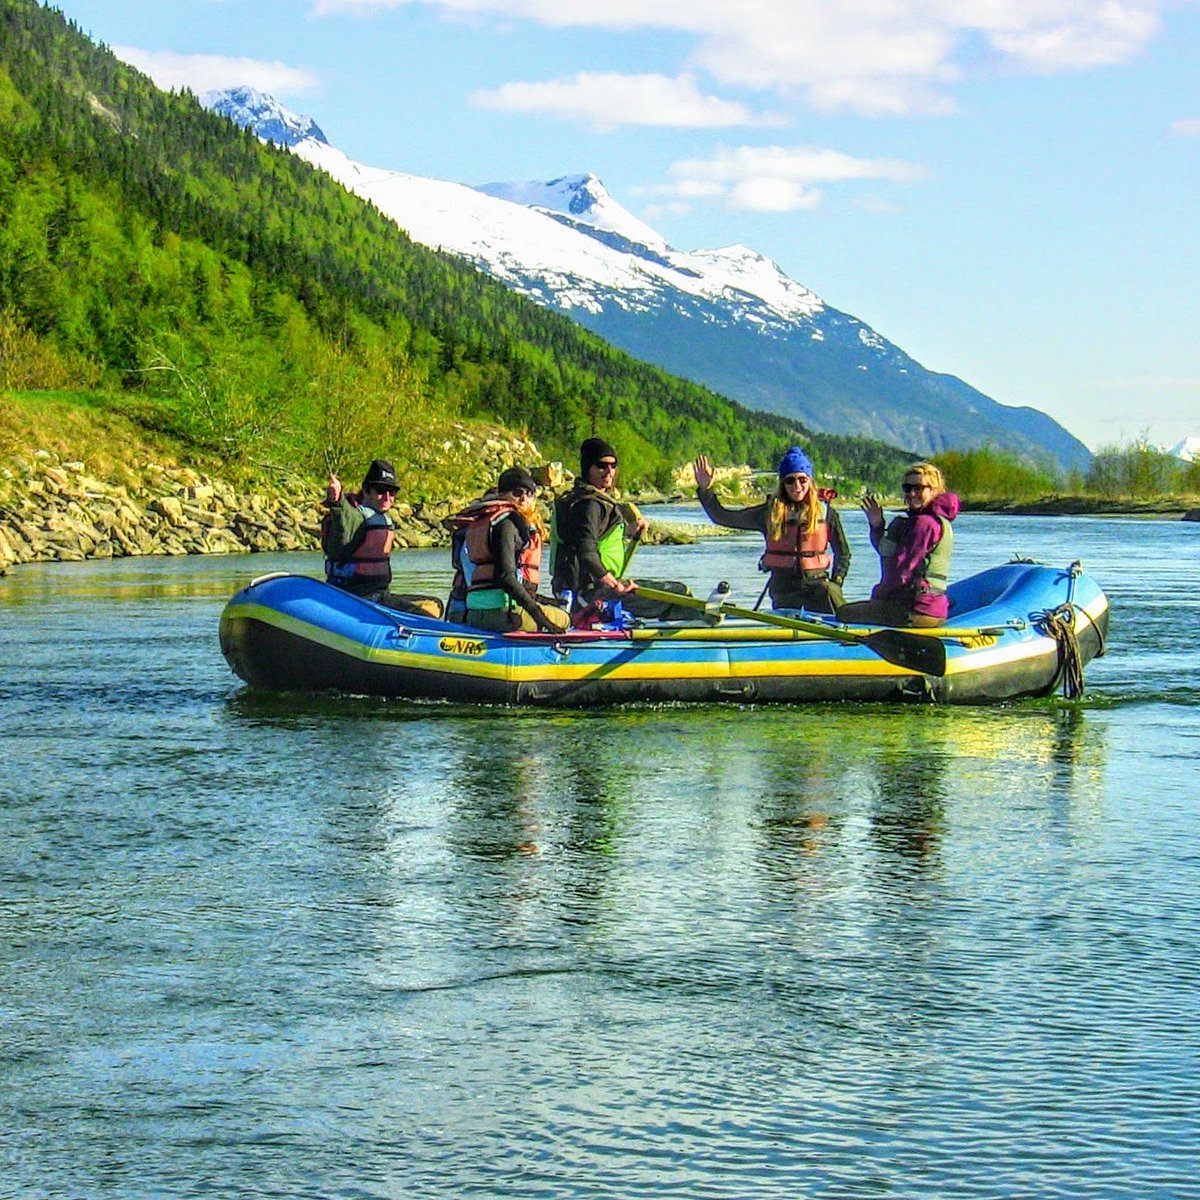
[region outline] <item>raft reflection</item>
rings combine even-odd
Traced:
[[[708,855],[714,872],[722,860],[745,854],[757,864],[764,884],[823,890],[843,886],[849,873],[863,883],[937,878],[946,868],[946,839],[988,840],[1016,822],[1025,837],[1045,826],[1090,820],[1105,761],[1104,726],[1086,712],[1047,705],[987,711],[900,708],[748,709],[677,708],[555,714],[479,709],[454,711],[400,703],[350,701],[344,728],[373,771],[393,780],[381,820],[394,826],[401,811],[411,820],[416,806],[451,859],[495,864],[491,882],[512,902],[552,903],[568,921],[590,920],[619,899],[624,869],[673,845]],[[362,844],[394,855],[405,839],[386,835]],[[255,703],[242,696],[235,708],[248,717]],[[372,708],[369,734],[361,728],[366,707]],[[392,860],[389,870],[404,876],[403,862]],[[328,732],[329,706],[322,707],[322,728]]]

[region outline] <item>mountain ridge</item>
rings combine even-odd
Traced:
[[[759,410],[798,420],[816,431],[874,437],[921,454],[989,445],[1067,469],[1086,466],[1091,452],[1051,417],[1033,407],[1002,405],[955,376],[929,370],[862,321],[827,304],[761,253],[737,243],[723,248],[680,251],[614,200],[594,173],[566,174],[551,180],[469,186],[357,163],[322,137],[297,136],[288,148],[370,202],[420,243],[457,254],[515,290],[557,310],[635,356]],[[267,98],[261,128],[244,103],[226,113],[264,138],[279,127],[279,105]],[[294,116],[287,133],[309,119]]]
[[[426,499],[448,483],[425,468],[434,441],[453,454],[453,421],[476,420],[529,437],[550,457],[570,460],[582,439],[599,432],[621,447],[625,479],[651,485],[703,451],[723,461],[769,465],[792,441],[808,441],[827,473],[860,482],[892,478],[905,452],[878,442],[816,434],[795,421],[756,412],[632,356],[462,260],[416,243],[390,218],[296,155],[203,108],[190,91],[163,91],[54,9],[32,0],[0,0],[0,343],[0,378],[6,386],[53,387],[70,378],[98,408],[134,412],[147,427],[170,433],[197,455],[216,454],[250,472],[273,463],[321,479],[329,466],[387,456],[400,463],[407,492]],[[482,466],[464,446],[463,471],[480,485]]]

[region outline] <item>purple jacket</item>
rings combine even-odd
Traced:
[[[912,612],[943,618],[948,615],[948,597],[942,592],[931,592],[923,578],[923,570],[928,556],[942,538],[942,526],[939,517],[952,522],[960,510],[959,498],[954,493],[944,492],[915,514],[898,516],[887,527],[886,536],[898,545],[894,555],[881,555],[881,580],[872,591],[872,599],[882,599],[907,604]],[[877,551],[885,535],[884,530],[871,528],[871,540]]]

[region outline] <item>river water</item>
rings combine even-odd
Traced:
[[[0,1197],[741,1197],[1200,1197],[1200,810],[1195,779],[1200,752],[1200,526],[1180,523],[965,515],[959,520],[956,575],[1022,554],[1059,565],[1081,558],[1114,602],[1109,655],[1090,664],[1085,702],[1041,701],[982,711],[903,707],[657,708],[531,713],[373,700],[253,696],[220,658],[215,629],[224,599],[252,576],[274,569],[318,570],[316,556],[167,559],[17,567],[0,586]],[[641,551],[635,573],[682,578],[702,591],[726,577],[743,603],[758,595],[755,539],[739,537]],[[402,588],[445,592],[445,551],[401,554]],[[858,553],[847,594],[864,595],[876,572],[858,514],[847,514]]]

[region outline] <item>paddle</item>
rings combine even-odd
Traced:
[[[633,557],[641,541],[644,532],[640,530],[627,542],[621,570],[617,574],[617,578],[624,578],[628,570]],[[622,504],[623,514],[627,522],[636,523],[642,520],[642,514],[634,503],[630,501]]]
[[[888,662],[922,674],[944,676],[946,669],[946,653],[944,644],[938,639],[893,629],[860,632],[838,626],[739,607],[723,601],[717,608],[724,614],[809,633],[817,637],[852,645],[864,645]],[[648,598],[702,610],[709,610],[709,605],[704,599],[667,592],[639,585],[637,591]]]

